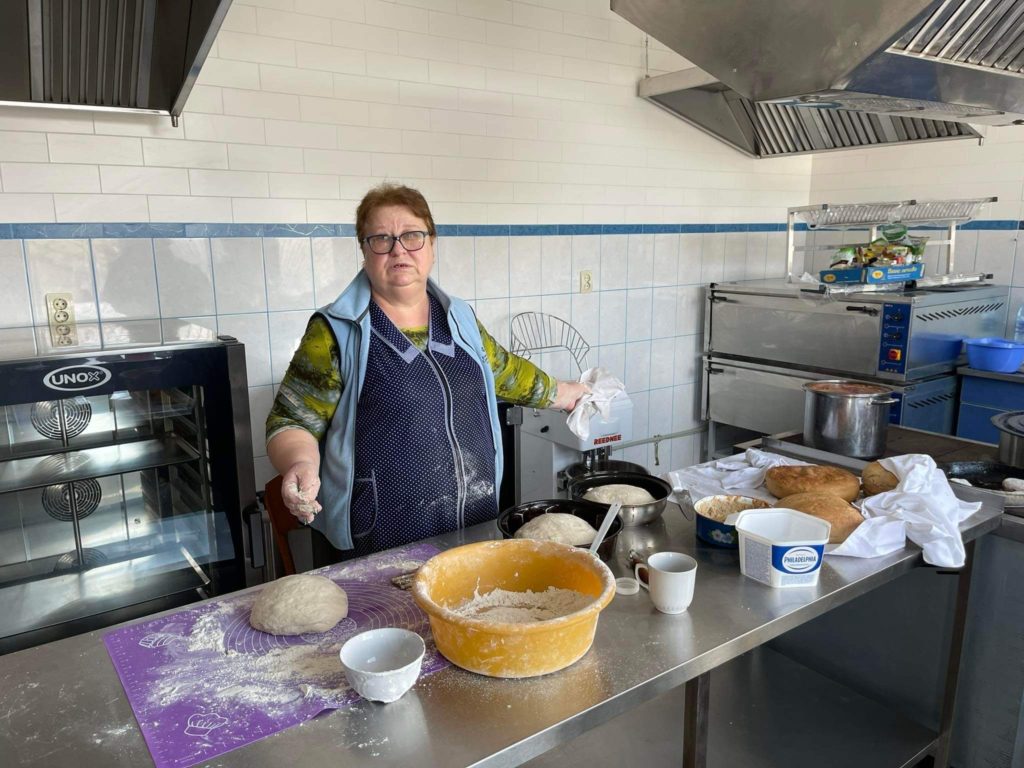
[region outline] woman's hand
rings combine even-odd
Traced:
[[[320,487],[319,472],[320,460],[318,444],[313,435],[303,429],[294,428],[283,430],[272,437],[267,445],[267,452],[272,464],[282,476],[282,495],[284,503],[291,513],[303,523],[309,523],[322,508],[316,500]]]
[[[317,467],[308,461],[300,461],[291,466],[282,476],[282,495],[285,505],[294,516],[303,523],[310,523],[321,509],[321,505],[316,500],[320,485]]]
[[[574,409],[581,397],[591,391],[589,385],[574,381],[559,381],[557,387],[555,398],[549,407],[549,409],[570,411]]]

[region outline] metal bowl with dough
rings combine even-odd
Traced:
[[[507,539],[513,538],[517,530],[528,522],[545,513],[556,513],[571,514],[584,520],[596,530],[600,528],[607,506],[583,500],[550,499],[529,502],[511,507],[503,511],[497,519],[497,526],[503,537]],[[608,561],[615,551],[616,540],[623,527],[621,520],[616,518],[612,523],[597,551],[602,560]],[[583,549],[589,549],[589,545],[584,545]]]
[[[635,486],[648,491],[656,501],[639,505],[623,505],[619,516],[625,526],[643,525],[659,518],[662,514],[669,496],[672,492],[672,486],[664,480],[653,475],[627,472],[601,472],[582,477],[570,484],[569,489],[570,498],[584,500],[585,494],[592,489],[601,486],[613,484],[622,484]],[[592,501],[606,510],[608,505]]]
[[[583,657],[592,645],[599,614],[615,595],[615,581],[611,571],[600,560],[580,548],[552,542],[523,539],[511,539],[468,544],[438,554],[421,567],[414,581],[413,596],[420,608],[427,613],[437,649],[457,666],[482,675],[503,678],[523,678],[547,674],[567,667]],[[590,597],[590,602],[572,613],[552,619],[527,623],[502,622],[456,614],[453,609],[474,597],[499,589],[517,592],[542,592],[551,587],[574,590]]]

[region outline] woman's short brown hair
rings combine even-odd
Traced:
[[[364,197],[357,208],[356,217],[356,231],[357,239],[361,242],[367,235],[366,228],[368,218],[376,208],[387,206],[399,206],[407,208],[412,214],[424,221],[428,234],[432,237],[436,237],[436,227],[428,205],[423,195],[416,189],[407,186],[385,182],[371,189]]]

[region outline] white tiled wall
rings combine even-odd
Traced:
[[[841,202],[912,199],[955,199],[997,196],[999,201],[985,208],[981,218],[1019,222],[1024,216],[1024,129],[1016,127],[990,128],[984,142],[962,141],[940,142],[898,147],[828,153],[813,156],[811,181],[811,202]],[[966,231],[959,234],[955,252],[955,268],[959,271],[990,271],[998,281],[1011,287],[1011,303],[1006,332],[1012,334],[1015,314],[1024,301],[1024,247],[1019,247],[1019,229]],[[929,273],[945,263],[945,251],[929,247]],[[925,234],[940,238],[943,233],[932,231]],[[854,240],[859,233],[849,233]]]
[[[784,234],[776,233],[619,235],[440,237],[435,276],[445,289],[472,302],[482,322],[499,341],[509,345],[511,315],[534,310],[555,314],[577,327],[590,347],[582,366],[602,365],[624,380],[634,401],[634,437],[685,430],[697,424],[698,358],[701,349],[702,273],[693,267],[707,254],[736,250],[739,277],[781,276],[784,269]],[[359,269],[355,238],[316,237],[232,238],[0,240],[0,328],[45,323],[45,293],[71,291],[79,319],[101,319],[104,333],[117,333],[117,320],[159,318],[167,335],[186,339],[200,327],[235,336],[245,344],[257,470],[261,482],[271,473],[261,438],[263,421],[313,308],[333,299]],[[696,438],[667,441],[659,450],[660,471],[697,460]],[[535,361],[561,379],[580,373],[568,353],[545,353]],[[582,295],[573,276],[576,267],[592,269],[594,291]],[[653,446],[628,450],[627,458],[654,466]]]
[[[806,202],[811,164],[808,156],[764,162],[748,159],[635,96],[636,83],[645,73],[644,34],[611,12],[605,0],[258,0],[235,0],[177,128],[166,118],[0,108],[0,221],[123,221],[350,222],[361,193],[384,177],[421,186],[441,223],[675,223],[780,221],[785,206]],[[651,40],[650,74],[685,68],[687,62]]]

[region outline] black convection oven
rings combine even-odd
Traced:
[[[185,342],[167,343],[162,328],[149,324],[150,332],[121,333],[115,342],[61,351],[37,340],[46,339],[46,330],[19,329],[0,332],[0,447],[0,654],[242,588],[263,578],[245,557],[251,546],[241,513],[255,498],[244,347],[236,340],[211,334]]]

